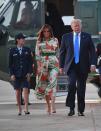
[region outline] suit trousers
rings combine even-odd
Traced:
[[[86,86],[86,82],[88,74],[85,74],[81,73],[79,64],[75,64],[73,63],[70,69],[68,74],[69,78],[69,85],[68,94],[66,100],[66,106],[70,107],[70,109],[74,109],[75,107],[75,102],[76,92],[77,94],[78,112],[84,112],[85,106],[85,96]]]

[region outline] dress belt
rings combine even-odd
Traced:
[[[42,52],[42,56],[55,56],[57,54],[54,52],[55,53],[51,52],[53,53],[49,52],[45,53],[47,52]]]

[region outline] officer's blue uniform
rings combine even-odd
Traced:
[[[15,75],[16,80],[14,82],[14,86],[15,90],[17,88],[25,87],[23,88],[29,88],[29,84],[26,77],[27,73],[32,73],[32,59],[31,52],[30,48],[26,47],[22,47],[22,51],[21,55],[17,47],[12,48],[10,49],[9,58],[9,63],[10,75]]]

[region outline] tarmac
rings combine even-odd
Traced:
[[[54,114],[48,115],[46,111],[46,104],[44,100],[38,100],[36,99],[34,91],[32,89],[31,91],[29,101],[30,99],[31,104],[29,107],[30,113],[32,114],[28,115],[25,115],[24,113],[20,116],[17,115],[17,107],[15,97],[15,93],[12,86],[9,82],[5,82],[0,80],[0,131],[45,131],[90,131],[101,131],[101,99],[98,97],[97,92],[97,88],[93,85],[88,83],[87,85],[86,96],[86,103],[85,116],[78,116],[77,111],[77,103],[76,106],[75,115],[71,117],[68,116],[69,109],[66,107],[65,106],[66,92],[61,94],[62,93],[58,93],[56,99],[56,106],[57,112]]]

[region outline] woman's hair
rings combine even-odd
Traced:
[[[50,33],[50,38],[54,37],[53,32],[53,30],[51,26],[47,24],[45,24],[45,26],[44,24],[40,30],[39,29],[38,36],[38,41],[43,41],[44,37],[44,34],[43,33],[45,29],[48,29]]]

